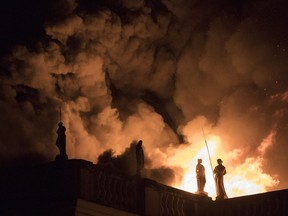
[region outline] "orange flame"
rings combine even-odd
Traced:
[[[230,198],[234,197],[266,192],[268,187],[276,186],[279,182],[276,176],[271,176],[263,172],[262,168],[263,160],[263,152],[272,142],[274,134],[272,132],[262,143],[258,150],[259,154],[260,155],[254,158],[248,156],[242,164],[235,164],[235,159],[244,152],[243,150],[237,149],[231,152],[225,152],[221,146],[222,145],[220,137],[213,135],[209,135],[207,138],[207,143],[209,147],[213,168],[211,167],[206,147],[203,141],[199,141],[183,148],[174,155],[169,162],[171,164],[182,166],[185,172],[183,180],[180,184],[173,186],[180,189],[194,193],[197,189],[196,174],[195,170],[198,158],[202,158],[204,166],[206,170],[206,185],[204,189],[208,194],[208,195],[214,199],[216,197],[216,193],[212,169],[217,165],[216,162],[217,158],[221,158],[224,162],[224,166],[226,166],[227,173],[224,177],[224,183],[227,194]]]

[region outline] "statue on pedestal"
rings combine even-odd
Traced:
[[[61,153],[56,156],[56,161],[63,161],[68,160],[68,157],[66,153],[66,135],[65,133],[66,129],[63,125],[63,122],[61,120],[61,106],[59,109],[59,114],[60,120],[58,124],[58,128],[56,133],[58,134],[57,140],[56,141],[56,145]]]
[[[58,127],[57,132],[58,136],[56,142],[56,146],[59,148],[60,154],[59,153],[56,157],[56,161],[63,161],[68,160],[68,157],[66,153],[66,135],[65,133],[66,129],[63,125],[63,122],[61,120],[61,107],[60,109],[60,122],[58,123]]]
[[[196,166],[196,170],[197,186],[197,190],[196,194],[208,196],[208,193],[204,191],[204,188],[206,183],[205,168],[202,164],[202,159],[198,159],[198,164]]]
[[[139,177],[141,175],[141,171],[144,167],[144,152],[142,146],[142,140],[139,140],[139,141],[136,146],[136,156],[137,168],[136,173]]]
[[[59,148],[60,154],[56,156],[56,161],[63,160],[67,160],[68,158],[67,154],[66,153],[66,133],[65,135],[66,128],[64,127],[62,122],[59,122],[58,125],[57,133],[58,135],[56,142],[56,146]]]
[[[214,177],[216,188],[216,200],[228,199],[226,198],[228,198],[225,190],[224,185],[223,177],[226,173],[226,169],[225,166],[222,165],[223,161],[221,159],[217,159],[217,161],[218,165],[214,168]]]

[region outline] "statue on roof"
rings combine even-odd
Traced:
[[[202,164],[202,159],[198,159],[198,164],[196,166],[196,172],[197,186],[197,190],[196,194],[203,195],[207,196],[208,195],[207,192],[204,191],[204,189],[206,182],[205,168]]]
[[[56,161],[63,160],[67,160],[68,158],[67,154],[66,153],[66,135],[65,133],[66,129],[61,121],[61,108],[60,110],[60,122],[58,124],[58,128],[56,133],[58,134],[57,140],[56,141],[56,145],[58,148],[60,152],[60,154],[56,156]]]
[[[141,171],[144,167],[144,152],[142,146],[142,140],[139,140],[139,141],[136,146],[136,154],[137,168],[136,172],[139,177],[141,175]]]
[[[217,161],[218,165],[214,168],[213,174],[214,172],[214,177],[216,188],[216,200],[228,199],[226,198],[228,198],[224,187],[224,183],[223,179],[225,174],[226,174],[226,170],[225,166],[222,165],[223,161],[221,159],[217,159]]]

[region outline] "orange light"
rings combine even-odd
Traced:
[[[262,155],[263,151],[259,151],[259,156],[252,158],[253,157],[248,158],[242,163],[237,164],[234,160],[242,154],[241,148],[230,152],[225,152],[224,148],[221,148],[221,140],[218,136],[212,135],[207,136],[207,140],[213,168],[211,166],[206,146],[205,145],[204,140],[198,140],[198,142],[191,144],[185,148],[178,151],[170,161],[171,164],[182,166],[185,174],[181,183],[173,186],[180,189],[194,193],[197,191],[196,173],[195,170],[197,163],[197,159],[200,158],[203,160],[202,164],[204,165],[206,173],[206,185],[204,189],[210,197],[215,198],[216,194],[215,186],[212,169],[217,165],[216,162],[217,158],[221,158],[224,162],[223,165],[226,167],[227,173],[224,177],[224,183],[227,194],[229,198],[265,192],[267,187],[275,186],[280,182],[275,178],[263,172],[262,167],[263,160]],[[267,146],[267,139],[264,139],[263,145]],[[271,133],[268,138],[268,141],[271,137]]]

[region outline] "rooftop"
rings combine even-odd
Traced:
[[[55,216],[60,215],[70,216],[75,215],[105,215],[123,215],[145,215],[149,216],[164,215],[191,215],[200,216],[209,215],[213,216],[224,215],[255,215],[259,216],[264,215],[288,215],[288,190],[278,191],[217,201],[213,201],[210,197],[201,196],[164,185],[152,180],[138,177],[125,175],[121,173],[109,166],[104,166],[96,165],[88,161],[74,159],[72,160],[51,162],[40,166],[21,168],[6,169],[1,171],[0,186],[0,198],[1,204],[0,211],[0,215],[38,215],[51,215]]]

